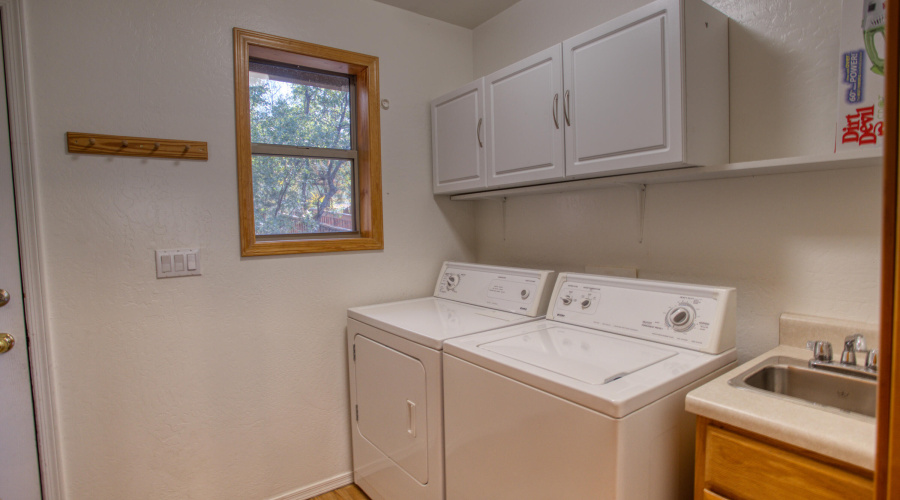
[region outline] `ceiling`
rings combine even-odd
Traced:
[[[473,29],[517,2],[519,0],[375,0],[382,3],[390,5],[428,17],[440,20],[469,29]]]

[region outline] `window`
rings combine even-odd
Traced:
[[[242,256],[383,249],[380,173],[380,151],[378,59],[374,57],[234,28],[237,162]]]

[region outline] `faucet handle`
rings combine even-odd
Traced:
[[[867,353],[865,364],[866,368],[871,369],[869,370],[877,371],[878,359],[878,348],[872,349]]]
[[[865,337],[861,333],[856,333],[845,338],[845,349],[852,341],[852,347],[854,352],[868,352],[866,341]]]
[[[867,348],[865,339],[862,334],[856,333],[845,338],[843,351],[841,355],[841,363],[848,365],[856,365],[856,352],[870,352]]]
[[[807,349],[813,350],[813,359],[816,361],[823,361],[830,362],[833,358],[833,351],[831,343],[827,341],[811,341],[807,342]]]

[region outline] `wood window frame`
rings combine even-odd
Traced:
[[[236,126],[236,143],[241,249],[241,256],[252,256],[349,251],[380,250],[384,249],[381,174],[380,109],[378,61],[376,57],[238,28],[233,29]],[[318,235],[293,238],[286,236],[282,239],[256,238],[252,176],[251,131],[249,100],[249,64],[251,55],[256,58],[296,65],[355,77],[356,129],[358,160],[355,165],[356,173],[357,232],[350,235]]]

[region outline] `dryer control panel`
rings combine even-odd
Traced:
[[[717,354],[734,347],[736,322],[736,289],[656,281],[567,273],[561,273],[557,279],[547,316],[552,320],[709,353]]]
[[[449,262],[445,262],[438,279],[433,296],[479,306],[521,314],[533,317],[544,315],[548,305],[553,272],[549,271]]]

